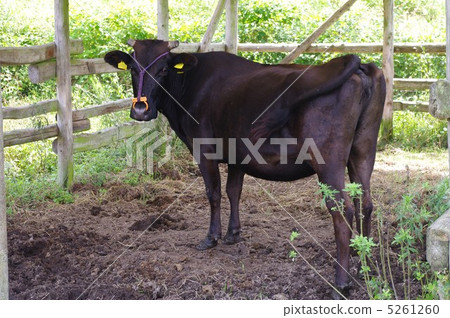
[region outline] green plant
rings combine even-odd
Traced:
[[[60,204],[74,203],[74,199],[72,194],[58,185],[55,181],[44,177],[40,177],[33,180],[13,179],[6,179],[7,197],[6,196],[8,213],[12,214],[25,209],[33,209],[45,201],[51,201]]]
[[[300,236],[299,232],[295,231],[292,231],[289,237],[290,244],[291,244]],[[297,258],[298,254],[295,250],[290,250],[288,257],[293,261]]]
[[[394,129],[393,138],[393,144],[406,150],[415,151],[423,151],[425,148],[430,150],[447,147],[447,125],[445,121],[441,121],[434,118],[429,114],[425,113],[405,111],[394,112],[393,125]]]
[[[411,298],[411,283],[413,278],[419,282],[421,287],[420,299],[436,299],[440,290],[448,291],[448,276],[432,273],[427,262],[421,262],[419,258],[419,247],[424,244],[424,236],[426,227],[450,206],[449,196],[450,192],[449,179],[446,178],[434,188],[426,183],[422,185],[422,189],[416,193],[405,193],[395,208],[397,230],[391,243],[394,247],[398,246],[398,250],[395,254],[401,268],[404,283],[403,296],[406,300]],[[371,299],[390,299],[399,297],[395,289],[394,278],[392,272],[391,255],[394,251],[390,249],[389,242],[382,235],[384,224],[383,215],[378,209],[375,213],[377,222],[378,244],[372,239],[354,232],[350,245],[357,253],[361,262],[360,271],[366,285],[367,293]],[[337,201],[336,197],[337,191],[325,184],[319,183],[320,192],[323,196],[322,202],[331,201],[335,210],[344,213],[343,201]],[[347,184],[344,190],[356,202],[361,202],[362,191],[359,184]],[[379,255],[373,253],[378,249]]]
[[[102,186],[110,180],[116,178],[114,175],[126,168],[125,144],[121,143],[115,147],[113,146],[99,149],[87,152],[76,153],[74,157],[75,167],[75,181],[84,184],[90,183],[96,186]]]

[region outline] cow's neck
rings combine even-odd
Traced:
[[[170,126],[174,131],[179,138],[186,144],[187,144],[187,140],[185,132],[181,124],[182,121],[180,120],[182,116],[176,108],[176,106],[173,101],[170,101],[166,99],[161,102],[165,104],[164,106],[160,108],[160,112],[167,118]]]

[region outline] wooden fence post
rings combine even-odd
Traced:
[[[161,40],[165,40],[165,41],[169,40],[169,7],[168,0],[158,0],[157,3],[157,38]]]
[[[394,63],[393,59],[394,53],[394,26],[393,22],[394,16],[394,0],[384,0],[384,29],[383,52],[383,70],[386,82],[386,96],[381,127],[381,138],[385,141],[391,140],[393,136],[393,93]]]
[[[57,81],[57,96],[58,102],[57,123],[59,132],[58,141],[58,183],[65,188],[70,188],[73,181],[73,135],[72,112],[71,89],[70,60],[69,33],[69,5],[68,0],[54,0],[55,20],[55,33],[56,55],[57,71],[56,69]]]
[[[238,32],[238,0],[227,0],[226,5],[226,26],[225,45],[225,51],[233,54],[237,54]]]
[[[446,75],[447,81],[450,81],[450,0],[446,0]],[[448,119],[447,126],[448,143],[449,161],[449,176],[450,174],[450,119]]]
[[[6,193],[5,189],[4,166],[4,157],[3,134],[3,115],[1,110],[0,113],[0,300],[7,300],[8,298],[9,285],[8,284],[8,263],[7,240],[7,235],[6,212]],[[2,93],[0,87],[0,111],[2,108]]]

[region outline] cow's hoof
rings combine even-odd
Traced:
[[[215,239],[211,237],[209,235],[197,245],[196,249],[200,251],[206,250],[214,247],[217,246],[218,239]]]
[[[333,300],[342,300],[348,298],[348,297],[350,294],[351,284],[348,284],[350,285],[341,288],[339,287],[335,287],[336,289],[337,290],[333,289],[331,293],[331,296]]]
[[[243,240],[240,235],[240,232],[238,232],[234,234],[228,231],[223,240],[223,242],[224,244],[229,245],[235,244],[239,242],[243,241]]]

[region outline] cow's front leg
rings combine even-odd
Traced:
[[[219,239],[221,239],[221,221],[220,212],[221,190],[221,185],[219,169],[217,161],[212,161],[202,158],[201,162],[199,166],[205,184],[207,197],[210,203],[211,213],[210,225],[208,233],[205,239],[200,242],[197,247],[198,250],[204,250],[215,247]]]
[[[241,229],[239,217],[239,205],[240,197],[242,190],[244,176],[244,172],[235,165],[228,165],[228,174],[227,181],[226,190],[230,203],[231,212],[230,213],[230,218],[227,232],[223,241],[226,244],[234,244],[239,242],[242,240],[240,236]]]

